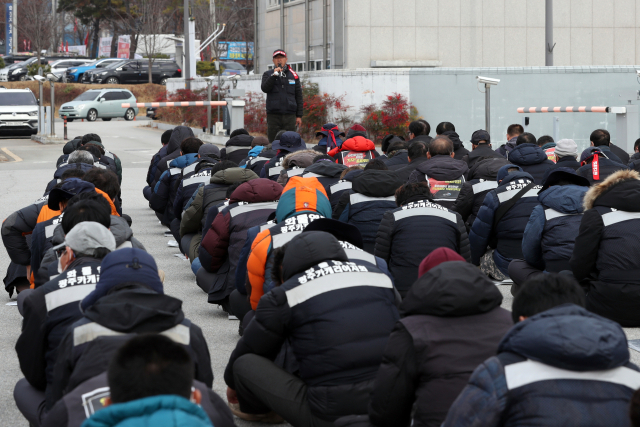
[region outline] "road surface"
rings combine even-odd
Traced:
[[[167,242],[172,239],[163,236],[166,229],[161,226],[142,195],[148,165],[151,157],[160,147],[161,131],[145,127],[144,122],[106,121],[91,122],[74,122],[68,124],[69,137],[91,133],[99,133],[106,148],[118,155],[122,161],[123,173],[122,191],[124,212],[132,217],[134,234],[154,257],[159,267],[165,271],[165,292],[182,300],[185,315],[202,328],[209,346],[215,378],[214,390],[224,398],[226,389],[223,379],[223,373],[230,354],[238,339],[238,322],[228,320],[228,316],[220,309],[207,303],[207,297],[196,285],[187,260],[176,257],[179,249],[167,247]],[[62,153],[62,145],[44,146],[27,139],[1,139],[0,144],[0,218],[4,219],[12,212],[23,207],[41,197],[55,170],[55,161]],[[21,327],[21,318],[16,307],[4,305],[12,300],[4,291],[0,291],[0,361],[0,426],[28,426],[15,406],[12,393],[15,383],[22,377],[14,349]],[[3,247],[0,251],[0,267],[3,277],[10,260]],[[502,306],[510,310],[512,300],[508,286],[499,286],[505,298]],[[640,329],[627,329],[629,339],[640,338]],[[640,353],[631,350],[633,362],[640,363]],[[238,426],[259,425],[236,420]]]

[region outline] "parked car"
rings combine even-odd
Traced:
[[[225,69],[222,74],[224,76],[236,75],[238,74],[242,75],[246,75],[247,73],[246,69],[240,64],[239,63],[230,61],[231,62],[223,62],[222,65]]]
[[[83,81],[84,74],[88,71],[96,69],[101,69],[113,64],[122,62],[124,60],[117,58],[104,58],[81,66],[69,68],[66,71],[66,75],[65,80],[68,82],[89,82],[87,81]]]
[[[148,83],[148,60],[127,60],[123,62],[109,66],[101,70],[93,70],[84,74],[89,78],[91,83],[102,84],[127,84]],[[175,61],[167,60],[156,60],[153,65],[152,70],[152,82],[155,83],[165,85],[168,78],[181,77],[181,70]]]
[[[151,107],[146,109],[146,117],[147,117],[153,120],[157,120],[158,119],[157,114],[157,108]]]
[[[7,89],[0,87],[0,133],[13,135],[18,134],[36,134],[38,125],[38,102],[30,89]]]
[[[136,98],[129,90],[121,89],[93,89],[85,92],[72,101],[64,104],[60,108],[59,113],[61,118],[66,117],[68,122],[78,119],[86,119],[91,122],[99,118],[105,121],[109,121],[113,118],[124,117],[125,120],[129,121],[133,120],[140,110],[135,106]],[[122,108],[121,104],[127,102],[134,105],[126,109]]]
[[[61,60],[52,61],[50,64],[51,69],[50,73],[59,81],[66,81],[66,70],[70,68],[75,67],[82,66],[86,64],[90,64],[93,61],[85,59],[59,59]]]
[[[23,81],[27,80],[28,66],[36,62],[37,62],[37,57],[32,57],[22,62],[16,63],[1,70],[0,71],[0,81]],[[43,66],[48,63],[43,56],[41,59],[41,63]]]

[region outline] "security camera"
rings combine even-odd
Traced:
[[[46,81],[47,79],[44,77],[39,75],[35,75],[34,77],[37,81],[42,82]]]
[[[636,70],[637,76],[640,77],[640,70]]]
[[[500,81],[500,79],[497,79],[480,76],[476,76],[476,78],[479,83],[491,85],[497,85]]]
[[[228,80],[239,80],[241,78],[240,75],[236,74],[237,75],[232,75],[227,77]]]
[[[205,79],[205,80],[209,82],[211,82],[215,80],[216,78],[217,80],[217,76],[208,76],[203,78]]]

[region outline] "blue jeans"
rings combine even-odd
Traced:
[[[192,263],[191,266],[192,271],[194,275],[196,275],[198,270],[201,268],[201,263],[199,259],[200,258],[195,258]]]

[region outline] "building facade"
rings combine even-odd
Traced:
[[[271,61],[271,53],[278,48],[285,48],[296,71],[309,71],[327,68],[344,69],[387,67],[516,67],[545,65],[545,0],[257,0],[258,70],[266,70]],[[554,66],[632,65],[640,63],[640,0],[553,0]]]

